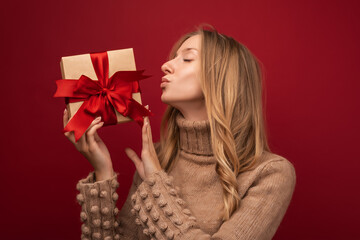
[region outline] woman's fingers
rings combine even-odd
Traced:
[[[63,116],[63,126],[65,127],[67,124],[69,120],[69,114],[66,108],[65,108]],[[65,132],[64,134],[74,145],[75,143],[75,137],[73,132]]]
[[[75,143],[75,139],[74,132],[65,132],[64,134],[74,145]]]
[[[69,119],[69,115],[67,109],[65,108],[63,116],[63,126],[65,127],[67,124]]]
[[[146,116],[144,120],[145,120],[146,124],[146,135],[148,146],[149,148],[151,141],[150,142],[149,128],[150,128],[149,124],[149,120],[147,116]]]
[[[148,146],[149,142],[148,132],[148,128],[147,123],[148,125],[147,117],[144,117],[144,122],[142,130],[142,137],[143,143],[142,148],[146,150],[149,150]],[[147,105],[146,104],[145,108],[149,109],[149,106]]]
[[[101,139],[96,131],[95,132],[94,137],[96,142],[102,141],[101,140]]]
[[[145,118],[144,121],[142,128],[142,149],[144,150],[148,150],[148,141],[147,126],[147,122]]]
[[[103,124],[99,124],[100,120],[101,120],[101,116],[99,117],[94,119],[86,131],[80,138],[76,143],[75,140],[74,132],[65,132],[64,134],[73,144],[77,145],[79,150],[86,150],[88,144],[89,144],[94,141],[99,139],[99,137],[96,132],[96,130],[100,128]],[[64,127],[66,126],[69,120],[69,114],[67,110],[67,109],[64,110],[63,119],[63,123]],[[91,139],[89,141],[88,137],[89,138]],[[97,125],[96,126],[96,127],[93,126]]]
[[[88,130],[86,134],[87,134],[87,143],[90,145],[96,143],[95,134],[97,130],[103,126],[104,122],[101,122],[97,123]]]
[[[135,152],[130,148],[125,148],[125,151],[127,155],[134,163],[137,168],[139,167],[142,161],[137,155],[136,152]]]
[[[76,143],[75,140],[74,133],[72,132],[67,132],[69,135],[71,139],[71,140],[76,147],[80,152],[86,152],[88,149],[88,145],[87,134],[90,129],[101,120],[101,117],[97,117],[99,118],[94,119],[90,125],[87,129],[85,133],[81,136],[79,140]]]
[[[98,117],[96,118],[92,121],[90,125],[85,132],[80,138],[77,143],[80,148],[81,149],[86,151],[88,146],[88,143],[87,139],[88,135],[88,131],[96,124],[101,120],[101,117]]]
[[[150,123],[148,115],[146,118],[147,118],[148,126],[147,124],[148,137],[148,141],[149,149],[150,153],[156,155],[156,152],[154,146],[152,137],[152,133]]]
[[[146,117],[144,117],[143,135],[143,149],[144,149],[150,154],[155,154],[156,156],[156,152],[153,145],[151,129],[149,118],[147,115]],[[147,105],[146,104],[145,108],[149,109],[149,106]]]
[[[134,151],[130,148],[125,148],[125,151],[127,155],[133,162],[136,167],[137,171],[142,179],[146,178],[145,177],[145,172],[143,164],[142,166],[142,161]]]
[[[147,124],[147,130],[149,142],[150,145],[152,142],[152,136],[150,123],[148,115],[146,118]]]
[[[149,118],[147,115],[144,119],[147,123],[147,130],[148,144],[149,152],[153,154],[156,154],[156,152],[153,145],[152,133],[150,123]],[[150,111],[152,110],[149,110],[149,106],[147,105],[144,107],[146,108]]]
[[[73,132],[65,132],[64,134],[74,145],[75,143],[75,137]]]
[[[80,138],[75,144],[76,144],[80,152],[86,152],[87,150],[86,135],[86,133],[84,133]]]

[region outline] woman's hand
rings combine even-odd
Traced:
[[[152,173],[162,169],[156,153],[152,139],[152,136],[150,124],[148,116],[144,117],[144,123],[142,129],[142,145],[141,160],[137,155],[132,149],[126,147],[125,151],[127,155],[134,163],[140,176],[143,180],[152,174]]]
[[[98,135],[96,131],[103,126],[104,122],[101,122],[101,117],[95,118],[86,131],[76,143],[75,140],[74,131],[69,132],[65,132],[64,135],[73,143],[75,147],[90,163],[94,168],[95,175],[96,177],[96,181],[104,180],[109,178],[113,176],[113,170],[112,163],[109,151],[104,143]],[[65,127],[69,120],[69,115],[67,110],[65,109],[63,117],[63,123]]]

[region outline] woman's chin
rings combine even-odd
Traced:
[[[164,92],[161,96],[161,101],[166,104],[167,104],[167,100],[165,96],[164,97]]]
[[[163,89],[162,92],[161,97],[161,101],[165,103],[167,103],[168,99],[169,100],[167,95],[168,95],[165,89]]]
[[[163,94],[161,96],[161,100],[164,104],[171,105],[171,99],[170,99],[166,96]]]

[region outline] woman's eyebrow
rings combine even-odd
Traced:
[[[199,51],[195,48],[186,48],[181,51],[183,52],[191,50],[194,50]],[[175,53],[175,58],[177,55],[177,53]]]

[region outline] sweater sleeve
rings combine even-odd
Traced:
[[[77,183],[76,187],[79,192],[76,197],[77,201],[81,206],[80,220],[83,222],[81,226],[81,240],[88,240],[94,239],[99,240],[121,240],[119,239],[130,240],[137,239],[137,235],[139,231],[138,227],[135,223],[135,218],[131,213],[131,196],[136,190],[140,178],[135,170],[132,183],[127,198],[120,212],[116,205],[118,199],[118,195],[116,191],[119,186],[117,179],[118,173],[115,172],[113,177],[102,181],[94,181],[95,173],[91,171],[88,176]]]
[[[131,211],[136,217],[136,221],[142,226],[144,234],[155,239],[184,239],[210,240],[214,239],[231,240],[239,239],[244,240],[256,240],[271,239],[275,233],[290,203],[295,186],[296,178],[294,166],[289,161],[276,159],[269,162],[265,165],[253,183],[244,195],[240,203],[240,207],[236,210],[228,220],[223,222],[218,231],[211,236],[200,229],[192,212],[186,207],[186,203],[178,194],[173,183],[172,177],[163,170],[155,172],[141,183],[132,197],[132,204],[133,208]]]

